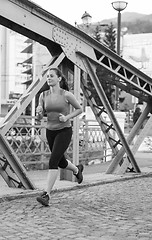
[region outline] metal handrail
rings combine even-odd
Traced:
[[[35,124],[33,124],[32,117],[24,116],[22,115],[15,123],[9,131],[7,132],[6,137],[9,143],[24,164],[26,165],[34,163],[40,163],[42,164],[47,162],[47,158],[50,156],[50,152],[45,135],[46,125],[46,118],[39,122],[35,118]],[[88,165],[92,161],[99,160],[97,161],[103,162],[107,160],[107,156],[105,154],[109,151],[107,147],[107,143],[99,125],[96,120],[80,120],[79,137],[79,157],[80,163],[82,160],[84,164]],[[73,142],[72,139],[70,145],[66,153],[68,158],[72,160],[73,146]],[[108,158],[109,160],[109,155]]]

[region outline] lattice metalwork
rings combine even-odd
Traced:
[[[129,148],[116,120],[115,117],[109,107],[110,106],[106,99],[98,80],[94,74],[94,70],[99,66],[103,67],[118,77],[112,84],[148,103],[151,101],[152,95],[152,82],[151,78],[147,76],[127,62],[119,56],[83,32],[49,13],[37,5],[30,1],[24,0],[0,0],[0,24],[28,37],[46,46],[53,57],[40,77],[34,82],[31,85],[1,123],[0,130],[0,135],[1,139],[0,146],[3,153],[10,165],[13,161],[13,169],[15,173],[21,175],[20,178],[24,181],[22,178],[22,174],[24,174],[18,166],[18,159],[13,151],[11,145],[10,148],[8,142],[5,138],[5,135],[13,125],[14,123],[44,84],[46,80],[45,75],[50,65],[59,66],[65,59],[68,60],[64,66],[74,69],[74,64],[82,70],[88,73],[91,77],[93,83],[96,87],[97,93],[101,98],[104,106],[103,108],[99,108],[91,95],[90,91],[82,80],[82,89],[89,103],[115,156],[119,151],[119,147],[123,147],[135,169],[138,173],[140,171]],[[102,116],[106,109],[111,121],[111,124],[107,124]],[[115,139],[112,135],[113,129],[119,137]],[[32,134],[31,130],[27,130],[27,135]],[[39,147],[38,144],[34,151],[38,151]],[[19,142],[18,149],[22,147]],[[20,129],[18,134],[20,134],[23,129]],[[31,150],[29,147],[27,151]]]
[[[117,147],[119,144],[122,145],[125,150],[125,151],[128,156],[130,161],[134,168],[136,172],[140,172],[140,170],[131,151],[121,130],[119,124],[116,119],[115,117],[112,109],[105,94],[99,79],[98,78],[94,70],[93,66],[87,58],[84,58],[83,61],[85,66],[97,92],[100,98],[103,105],[102,109],[98,107],[98,112],[96,106],[97,105],[93,105],[94,99],[95,98],[91,99],[92,98],[89,92],[84,86],[85,86],[85,82],[83,78],[82,79],[82,88],[86,97],[89,102],[93,112],[94,112],[95,116],[101,127],[115,155],[119,152]],[[103,111],[107,113],[111,121],[111,124],[109,125],[107,129],[105,129],[105,121],[103,121],[102,113]],[[115,139],[113,138],[108,134],[107,134],[111,128],[115,130],[116,131],[116,135]],[[108,125],[107,122],[106,125]],[[114,141],[114,139],[115,140],[115,144]]]

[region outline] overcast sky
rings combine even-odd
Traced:
[[[58,0],[53,0],[55,1],[47,0],[31,0],[54,15],[73,25],[76,21],[78,24],[82,22],[81,18],[85,11],[87,11],[92,17],[92,22],[97,22],[106,19],[117,17],[117,11],[113,9],[111,4],[112,0]],[[128,4],[126,9],[122,12],[136,12],[146,14],[152,14],[152,0],[127,0]]]

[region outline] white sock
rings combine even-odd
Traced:
[[[76,172],[74,172],[74,175],[77,175],[78,173],[78,167]]]
[[[58,173],[58,169],[49,169],[48,175],[47,178],[47,184],[46,191],[50,198],[50,193],[52,189],[57,178]]]
[[[74,175],[78,173],[78,168],[72,163],[68,160],[66,161],[68,161],[68,165],[67,165],[66,169],[73,171],[73,173]]]

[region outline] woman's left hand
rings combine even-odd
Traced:
[[[59,121],[62,122],[66,122],[67,121],[67,117],[64,115],[60,113],[59,116]]]

